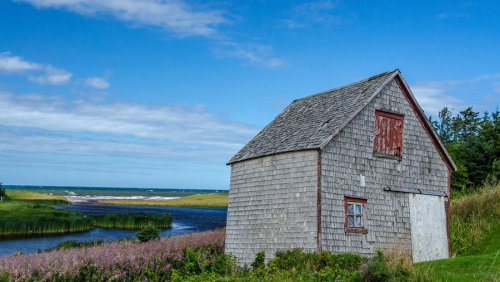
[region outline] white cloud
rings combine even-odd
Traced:
[[[433,81],[418,83],[410,87],[417,100],[426,113],[436,117],[438,113],[445,106],[451,109],[463,109],[468,106],[473,106],[482,110],[487,110],[492,102],[488,102],[491,91],[497,91],[500,80],[500,74],[484,74],[469,79],[453,80]]]
[[[17,0],[17,2],[23,2],[31,4],[39,8],[57,8],[67,10],[84,15],[92,16],[109,15],[126,22],[143,25],[156,26],[183,36],[210,36],[217,33],[216,26],[227,22],[221,12],[210,10],[196,9],[179,0],[164,1],[160,0],[108,0],[104,1],[100,0]]]
[[[98,89],[107,89],[110,85],[110,83],[106,80],[104,78],[98,77],[90,77],[85,80],[85,85]]]
[[[44,68],[44,73],[38,76],[30,76],[30,80],[40,84],[62,85],[70,81],[72,75],[73,74],[63,69],[56,68],[52,66],[49,65]]]
[[[218,156],[220,162],[224,162],[231,154],[236,152],[246,141],[256,133],[256,128],[245,124],[225,121],[199,107],[184,108],[168,106],[147,106],[135,104],[115,103],[107,104],[87,101],[65,102],[58,99],[33,94],[26,96],[17,96],[7,93],[0,93],[0,125],[11,129],[19,135],[13,145],[9,136],[0,141],[0,150],[27,150],[62,153],[66,152],[96,154],[124,154],[128,153],[153,155],[158,154],[186,159],[202,158]],[[37,134],[30,134],[34,129]]]
[[[437,19],[442,20],[444,20],[452,18],[460,18],[458,19],[470,18],[470,16],[468,14],[464,13],[446,12],[443,12],[436,15]]]
[[[433,84],[418,84],[411,87],[412,91],[416,98],[419,104],[427,115],[437,116],[439,111],[445,106],[451,109],[455,108],[459,108],[465,103],[459,99],[447,94],[447,89],[441,85]]]
[[[341,24],[343,21],[338,14],[334,14],[334,10],[338,7],[338,1],[324,0],[320,0],[318,1],[312,1],[304,2],[300,4],[293,7],[290,12],[289,18],[280,21],[280,25],[289,28],[289,29],[304,28],[312,25],[319,24],[326,26]]]
[[[495,93],[500,94],[500,83],[497,83],[493,84],[493,89]]]
[[[14,56],[9,52],[0,53],[0,72],[13,73],[30,73],[29,79],[34,82],[41,84],[61,85],[69,82],[73,74],[63,69],[54,67],[50,65],[45,65],[28,61],[18,56]]]
[[[216,49],[224,49],[224,51],[217,51],[219,57],[236,58],[246,61],[250,64],[274,68],[284,65],[284,60],[271,55],[271,48],[263,45],[245,44],[245,40],[234,40],[220,32],[220,26],[230,22],[222,11],[200,8],[196,9],[185,1],[181,0],[144,0],[140,1],[136,0],[15,0],[13,1],[28,3],[39,8],[48,8],[61,9],[88,16],[110,16],[122,21],[137,25],[158,27],[181,36],[201,36],[209,38],[212,42]],[[303,9],[325,9],[334,3],[330,1],[321,1],[317,4],[311,4]],[[316,16],[317,20],[326,21],[327,16],[322,14],[322,17]]]
[[[17,73],[36,70],[38,70],[42,67],[40,65],[32,62],[27,61],[18,56],[14,56],[9,52],[0,53],[0,72],[13,73]]]
[[[272,47],[266,45],[256,44],[247,44],[243,45],[232,41],[225,41],[221,46],[214,51],[217,56],[223,58],[231,57],[236,58],[242,59],[246,61],[252,65],[262,66],[268,68],[277,68],[281,67],[286,63],[283,59],[276,57],[272,55]]]

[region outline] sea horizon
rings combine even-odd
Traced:
[[[32,190],[43,190],[58,189],[56,190],[65,189],[75,189],[98,190],[119,190],[126,189],[131,191],[134,190],[157,190],[166,191],[189,192],[197,192],[201,191],[205,192],[227,192],[230,190],[227,188],[216,189],[210,188],[175,188],[153,187],[132,187],[110,186],[84,186],[62,185],[34,185],[12,184],[2,184],[2,188],[3,187],[7,189]]]

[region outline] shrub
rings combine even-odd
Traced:
[[[274,259],[269,262],[269,268],[271,271],[276,270],[288,270],[295,269],[299,271],[308,271],[317,272],[324,268],[329,267],[344,269],[348,271],[353,271],[358,269],[362,263],[366,262],[366,258],[356,254],[347,253],[341,254],[333,254],[325,251],[318,253],[308,253],[298,249],[292,249],[294,250],[278,251]]]
[[[147,242],[147,241],[159,239],[159,237],[160,231],[156,228],[155,227],[150,225],[151,226],[147,226],[138,232],[137,232],[136,236],[139,241],[142,242]]]
[[[253,270],[260,269],[261,269],[265,268],[265,252],[263,251],[257,252],[255,260],[252,262],[251,266]]]
[[[45,252],[55,250],[64,250],[74,248],[80,248],[94,246],[102,245],[105,241],[101,240],[92,241],[88,242],[79,242],[72,240],[67,240],[69,241],[64,241],[60,243],[56,246],[50,249],[45,250],[42,252]],[[41,252],[43,251],[38,251]]]

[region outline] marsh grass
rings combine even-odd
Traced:
[[[147,226],[152,226],[156,228],[163,229],[170,228],[172,223],[172,217],[168,214],[152,214],[138,213],[120,214],[114,213],[112,214],[107,214],[101,215],[89,216],[89,219],[93,222],[96,227],[110,228],[127,229],[132,229],[136,230],[141,229]]]
[[[94,226],[91,220],[73,212],[53,209],[52,206],[63,203],[65,203],[57,200],[25,201],[15,201],[11,200],[0,204],[0,238],[8,238],[22,236],[45,235],[58,234],[72,232],[79,232],[88,230]]]

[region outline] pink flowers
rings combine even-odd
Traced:
[[[184,236],[165,238],[160,240],[143,243],[129,242],[115,242],[98,246],[57,251],[35,254],[16,255],[0,258],[0,276],[6,272],[13,281],[21,281],[29,277],[37,276],[41,280],[45,280],[56,275],[75,277],[84,267],[91,267],[101,276],[112,277],[117,279],[125,278],[132,273],[147,273],[147,271],[169,271],[172,266],[169,261],[177,260],[184,257],[184,251],[187,247],[196,250],[210,245],[223,253],[225,232],[220,230],[192,234]]]

